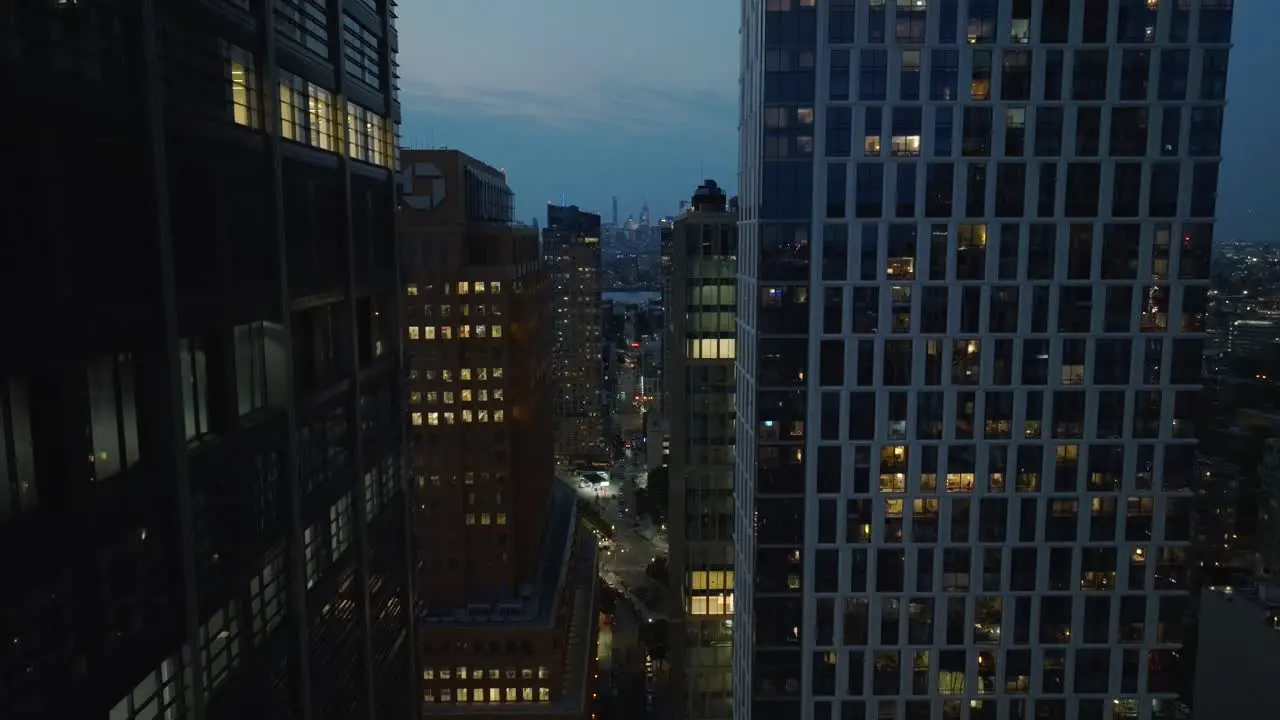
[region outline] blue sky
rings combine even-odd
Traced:
[[[740,5],[737,0],[403,0],[398,7],[404,143],[410,146],[452,146],[506,170],[517,195],[517,214],[524,221],[543,216],[545,203],[562,199],[599,212],[608,220],[611,196],[618,196],[620,215],[636,214],[646,195],[655,214],[670,214],[704,177],[714,178],[733,193],[736,188],[737,142],[737,81]],[[1271,88],[1280,53],[1269,32],[1280,25],[1280,1],[1237,3],[1219,207],[1221,237],[1243,234],[1264,240],[1280,226],[1280,132],[1280,95]]]

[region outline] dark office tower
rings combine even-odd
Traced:
[[[400,232],[405,303],[416,554],[418,655],[424,716],[560,718],[578,720],[589,716],[588,690],[594,669],[596,546],[591,533],[579,532],[576,494],[556,479],[552,448],[551,285],[534,229],[512,222],[513,195],[502,172],[455,150],[404,150]]]
[[[557,383],[554,392],[555,454],[558,462],[579,467],[608,467],[609,453],[605,442],[602,394],[602,348],[600,219],[598,215],[581,211],[575,206],[548,205],[542,248],[552,281],[553,332],[552,369]]]
[[[1185,616],[1195,442],[1190,412],[1198,389],[1232,9],[1218,0],[910,0],[879,1],[745,0],[742,56],[740,294],[738,369],[738,614],[754,622],[735,624],[735,697],[738,718],[863,717],[1070,718],[1168,718],[1174,713],[1181,638],[1168,630]]]
[[[0,15],[0,58],[15,125],[2,142],[7,165],[26,176],[5,195],[6,245],[0,271],[4,339],[0,362],[0,652],[0,715],[6,718],[405,719],[413,712],[407,508],[405,500],[393,165],[397,127],[394,10],[384,2],[173,2],[74,1],[8,3]]]
[[[670,433],[670,616],[671,700],[677,717],[687,720],[708,719],[727,720],[732,717],[732,644],[734,576],[734,367],[736,354],[737,282],[736,216],[727,210],[725,193],[710,179],[695,192],[690,208],[676,218],[671,235],[671,264],[666,347],[665,407]]]

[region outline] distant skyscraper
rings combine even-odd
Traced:
[[[598,215],[581,211],[575,206],[548,205],[547,228],[543,232],[543,252],[552,279],[553,335],[552,370],[557,384],[554,396],[555,418],[555,454],[560,461],[573,465],[608,466],[609,455],[603,434],[604,426],[602,389],[603,371],[602,348],[600,219]]]
[[[611,224],[615,229],[618,225],[618,201],[616,196],[613,196],[612,201],[612,220]]]
[[[1232,12],[1231,3],[1205,0],[950,0],[879,2],[743,1],[742,55],[740,297],[744,298],[738,353],[738,614],[750,620],[734,624],[736,718],[1172,718],[1185,609],[1195,447],[1191,413],[1199,378]]]
[[[734,571],[734,506],[733,502],[734,384],[737,302],[736,216],[727,211],[725,194],[710,180],[695,193],[690,209],[679,216],[670,232],[671,262],[664,283],[668,288],[664,404],[670,435],[669,475],[670,481],[670,641],[672,706],[681,720],[732,718],[732,640]]]
[[[307,31],[271,19],[274,3],[74,2],[21,3],[0,22],[0,70],[23,81],[7,86],[5,101],[24,108],[0,141],[8,167],[33,178],[6,191],[6,237],[25,238],[21,252],[8,242],[0,270],[0,568],[0,717],[111,720],[288,718],[398,720],[411,717],[410,566],[404,473],[394,161],[399,107],[395,100],[393,3],[308,2]],[[360,50],[344,53],[343,32]]]
[[[405,150],[400,235],[403,246],[408,351],[414,534],[417,547],[418,639],[424,715],[479,717],[586,718],[594,659],[596,546],[590,533],[579,534],[576,495],[556,479],[552,452],[551,287],[533,229],[511,224],[513,195],[502,172],[457,151]]]

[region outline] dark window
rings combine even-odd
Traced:
[[[1100,174],[1100,165],[1096,163],[1069,163],[1067,173],[1065,214],[1069,217],[1095,217],[1098,213],[1098,205]]]
[[[1077,50],[1074,55],[1073,81],[1072,88],[1072,99],[1101,101],[1106,99],[1108,68],[1108,50]]]
[[[1233,8],[1233,0],[1206,0],[1202,4],[1200,12],[1198,37],[1201,43],[1229,43],[1231,39]]]
[[[845,106],[832,106],[827,109],[826,137],[825,150],[827,157],[849,157],[851,151],[852,133],[852,108]]]
[[[1135,162],[1116,163],[1113,187],[1112,215],[1116,217],[1135,217],[1139,214],[1142,179],[1142,164]]]
[[[850,51],[846,49],[832,49],[831,54],[829,88],[829,99],[833,101],[845,101],[849,99],[850,81]]]
[[[997,167],[995,216],[1000,217],[1019,217],[1024,213],[1025,195],[1026,165],[1022,163],[999,163]]]
[[[1154,163],[1151,169],[1151,179],[1148,211],[1151,216],[1158,217],[1172,217],[1177,214],[1179,183],[1179,164],[1170,162]]]
[[[1222,107],[1193,107],[1191,113],[1189,147],[1189,154],[1194,157],[1217,157],[1221,151],[1221,142],[1223,111]]]
[[[962,138],[962,154],[967,157],[988,157],[991,153],[992,127],[992,109],[988,107],[971,107],[964,107],[963,115]]]
[[[917,164],[899,164],[896,168],[896,192],[895,213],[897,217],[902,218],[914,217],[916,213],[915,194],[917,175]]]
[[[846,279],[848,260],[849,229],[847,225],[831,223],[824,226],[824,231],[822,247],[822,280],[842,281]],[[843,176],[843,166],[840,166],[840,171]],[[831,170],[829,168],[829,179]]]
[[[1062,107],[1055,107],[1039,106],[1035,112],[1036,125],[1035,132],[1035,156],[1040,157],[1059,157],[1062,153],[1063,113]]]
[[[939,0],[937,4],[939,17],[938,22],[938,41],[942,44],[954,44],[957,40],[957,33],[959,13],[958,9],[960,0]]]
[[[1040,163],[1037,204],[1037,217],[1055,217],[1057,187],[1057,162],[1045,162]]]
[[[865,49],[861,51],[859,94],[859,100],[866,101],[885,100],[887,96],[887,51],[883,49]]]
[[[1122,56],[1120,83],[1120,101],[1142,101],[1147,99],[1150,73],[1150,51],[1143,49],[1125,49]]]
[[[1194,217],[1213,217],[1215,213],[1219,166],[1217,162],[1196,162],[1193,167],[1190,206],[1190,215]]]
[[[987,181],[987,167],[985,163],[971,163],[966,165],[966,194],[965,217],[981,217],[985,215],[985,201]]]
[[[860,218],[877,218],[882,216],[882,207],[884,191],[884,166],[880,163],[863,162],[858,164],[855,187],[856,199],[856,216]]]
[[[1056,225],[1036,223],[1030,226],[1027,257],[1027,280],[1034,280],[1053,279],[1056,249]]]
[[[930,99],[936,101],[956,101],[959,97],[958,83],[959,69],[959,51],[954,49],[935,49],[931,52],[930,93]]]
[[[1186,100],[1187,84],[1190,60],[1190,51],[1185,49],[1162,49],[1161,54],[1161,63],[1157,93],[1158,99],[1164,101]]]
[[[1057,101],[1062,99],[1063,77],[1064,70],[1063,51],[1059,50],[1047,50],[1045,57],[1044,86],[1044,100]]]
[[[935,218],[946,218],[951,216],[953,206],[954,184],[954,166],[950,163],[930,163],[926,170],[925,206],[926,217]]]
[[[1003,55],[1002,80],[1001,98],[1005,100],[1029,100],[1031,96],[1032,56],[1031,52],[1026,50],[1006,50]]]
[[[1205,49],[1203,55],[1200,88],[1200,100],[1225,100],[1227,80],[1229,52],[1225,49]]]
[[[1072,0],[1044,0],[1040,25],[1040,43],[1063,44],[1067,42],[1071,19],[1070,19]]]
[[[1181,107],[1165,107],[1162,112],[1162,118],[1160,148],[1160,156],[1175,156],[1179,153],[1181,129]]]
[[[1108,13],[1109,0],[1084,0],[1082,41],[1086,43],[1107,43]]]
[[[1081,106],[1076,108],[1076,128],[1075,155],[1083,157],[1095,157],[1099,155],[1102,122],[1101,118],[1102,112],[1099,106]]]
[[[828,25],[830,43],[854,43],[856,38],[855,33],[856,8],[852,0],[835,0],[829,3],[829,20]]]
[[[1146,155],[1149,123],[1147,109],[1143,107],[1114,107],[1111,113],[1109,153],[1111,157],[1142,157]]]
[[[934,136],[932,144],[934,157],[950,157],[954,154],[953,141],[954,130],[953,119],[953,109],[949,107],[935,107],[935,114]]]
[[[846,166],[842,163],[830,163],[827,169],[826,218],[844,218],[846,213],[846,193],[847,189]]]

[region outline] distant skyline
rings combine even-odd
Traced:
[[[612,196],[618,196],[619,216],[636,215],[646,195],[654,217],[672,214],[704,178],[713,178],[732,195],[737,193],[737,123],[740,3],[734,0],[649,0],[643,3],[601,3],[590,0],[486,0],[435,0],[399,4],[402,142],[413,147],[449,146],[506,169],[517,199],[516,210],[519,220],[544,219],[546,203],[565,201],[610,219]],[[1280,67],[1280,48],[1268,34],[1280,24],[1280,2],[1236,4],[1219,204],[1219,237],[1280,241],[1280,135],[1273,130],[1280,117],[1280,94],[1273,91],[1275,68]]]

